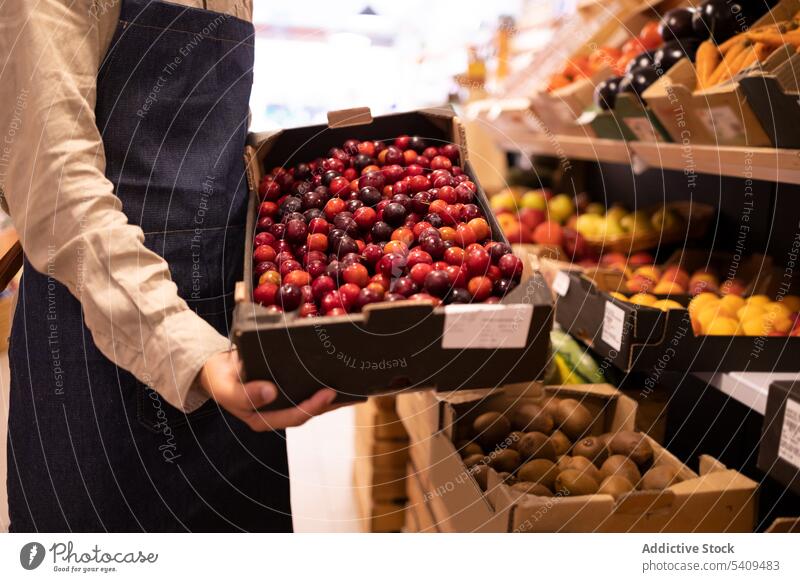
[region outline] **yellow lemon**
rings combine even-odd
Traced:
[[[719,298],[715,294],[708,292],[703,292],[694,297],[690,302],[688,308],[691,313],[699,313],[702,307],[713,302],[719,301]]]
[[[793,323],[791,319],[787,318],[777,318],[773,323],[773,330],[781,333],[786,334],[792,329]]]
[[[737,316],[739,320],[743,322],[754,317],[762,315],[766,312],[762,305],[748,303],[742,307],[737,311]]]
[[[768,314],[763,313],[752,316],[742,321],[741,326],[744,335],[751,336],[767,336],[771,330],[771,323]]]
[[[684,307],[676,301],[666,299],[668,300],[659,300],[652,304],[652,307],[660,309],[663,311],[667,311],[671,309],[680,309]]]
[[[651,306],[657,301],[657,298],[653,295],[646,293],[636,293],[629,298],[630,302],[638,305]]]
[[[716,319],[722,317],[727,317],[722,310],[719,302],[716,302],[702,307],[698,313],[696,318],[702,330],[706,332],[712,322]]]
[[[735,319],[727,317],[718,317],[711,322],[706,330],[706,335],[729,336],[738,334],[738,323]]]
[[[757,295],[753,295],[749,297],[745,300],[748,305],[764,305],[770,303],[770,299],[765,295],[759,294]]]
[[[764,305],[764,310],[768,313],[774,314],[776,317],[785,317],[787,318],[792,314],[789,308],[780,302],[771,302]]]
[[[609,295],[613,297],[622,301],[628,301],[628,297],[627,297],[623,294],[619,292],[610,292]]]
[[[721,298],[720,301],[722,307],[725,312],[732,317],[736,317],[739,309],[745,305],[745,301],[742,297],[728,294]]]
[[[788,308],[790,312],[794,313],[796,312],[800,312],[800,296],[792,295],[788,295],[783,297],[782,303]]]

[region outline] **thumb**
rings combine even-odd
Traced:
[[[244,384],[245,397],[247,400],[246,408],[251,410],[260,408],[268,405],[274,401],[278,395],[277,388],[274,383],[266,381],[252,381]]]

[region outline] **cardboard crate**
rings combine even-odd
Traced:
[[[659,142],[667,143],[673,140],[666,128],[662,125],[655,113],[647,104],[643,104],[636,96],[622,93],[617,95],[614,109],[607,111],[590,110],[583,114],[576,123],[583,127],[589,127],[593,135],[600,138],[624,141]]]
[[[422,485],[412,464],[409,463],[406,479],[407,493],[408,500],[406,506],[406,525],[405,530],[410,532],[427,533],[436,533],[440,531],[437,524],[437,521],[430,508],[428,499]]]
[[[359,524],[361,531],[367,533],[371,532],[376,533],[385,533],[400,532],[404,526],[405,518],[405,505],[382,502],[378,502],[366,497],[358,496],[359,515]]]
[[[611,296],[608,292],[615,291],[620,287],[609,288],[585,273],[566,272],[566,284],[559,283],[557,287],[561,292],[557,302],[556,320],[562,328],[592,349],[598,356],[624,371],[676,370],[706,372],[720,372],[740,370],[757,371],[797,371],[796,353],[800,353],[800,337],[717,336],[695,335],[687,309],[671,309],[666,312],[654,308],[636,305]],[[686,307],[691,297],[683,295],[670,297]],[[777,283],[778,278],[773,278],[771,285]]]
[[[500,480],[493,470],[489,470],[488,485],[489,494],[496,507],[505,507],[510,511],[509,523],[510,531],[522,533],[531,532],[597,532],[640,533],[649,532],[670,533],[752,532],[756,518],[756,495],[757,483],[726,467],[711,457],[703,454],[700,458],[700,474],[695,473],[656,442],[648,437],[659,463],[676,467],[684,480],[661,491],[634,491],[616,500],[609,495],[601,494],[573,497],[542,497],[518,494]]]
[[[613,76],[612,68],[607,67],[595,73],[591,78],[578,80],[565,87],[548,93],[542,90],[531,98],[531,108],[553,133],[565,135],[595,135],[602,138],[621,139],[612,133],[604,135],[596,133],[596,126],[578,122],[586,109],[592,107],[594,90],[598,83]],[[655,2],[637,3],[623,7],[618,15],[605,24],[585,45],[571,55],[571,59],[589,54],[596,48],[607,46],[619,47],[634,35],[638,34],[646,22],[673,8],[686,3],[681,0],[663,0]]]
[[[381,396],[368,399],[365,403],[360,403],[355,406],[355,414],[356,432],[366,431],[371,432],[375,440],[403,441],[407,442],[408,436],[402,423],[395,410],[395,398],[391,396]]]
[[[636,410],[636,403],[608,385],[592,385],[547,387],[535,383],[510,385],[495,391],[476,390],[449,394],[420,393],[401,395],[398,399],[398,411],[411,437],[410,452],[411,462],[425,493],[427,502],[441,531],[458,532],[509,532],[509,507],[497,505],[490,493],[484,493],[464,465],[454,443],[464,437],[463,426],[470,425],[474,417],[488,410],[504,411],[524,401],[539,401],[546,395],[579,399],[594,413],[611,409],[620,417],[619,424],[632,429]]]
[[[434,307],[422,302],[390,302],[371,304],[360,313],[300,319],[294,314],[274,313],[251,301],[253,280],[250,253],[245,253],[245,281],[237,286],[232,337],[239,351],[247,379],[273,379],[279,388],[279,397],[269,408],[283,408],[305,399],[324,385],[338,389],[341,403],[377,394],[432,387],[449,390],[530,380],[539,376],[545,367],[552,323],[552,301],[541,277],[534,273],[496,305],[471,304]],[[275,133],[252,136],[246,154],[251,195],[246,248],[252,248],[257,201],[257,187],[264,168],[312,159],[349,138],[386,139],[402,134],[416,134],[434,142],[455,142],[461,147],[464,171],[474,179],[461,124],[450,108],[387,115],[373,118],[367,108],[329,114],[329,125],[296,128]],[[505,241],[479,185],[476,203],[482,206],[495,240]]]
[[[686,144],[704,144],[730,146],[771,146],[773,142],[751,105],[749,93],[743,87],[741,82],[745,77],[768,75],[786,61],[794,51],[793,46],[790,50],[778,49],[763,62],[743,71],[730,81],[704,90],[698,90],[694,65],[687,58],[680,61],[642,94],[658,120],[675,142]],[[790,19],[800,8],[800,0],[782,0],[753,25],[754,27]],[[797,82],[795,78],[790,84],[792,88],[797,89]],[[773,108],[769,115],[776,114]],[[762,117],[767,112],[762,109]]]
[[[741,78],[739,84],[752,110],[773,146],[780,148],[796,149],[800,148],[800,128],[794,123],[786,123],[786,120],[800,119],[800,86],[798,86],[798,71],[800,71],[800,54],[793,54],[768,71],[756,71]],[[780,51],[780,56],[786,54]]]

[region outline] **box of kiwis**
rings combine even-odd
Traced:
[[[752,531],[756,514],[756,483],[708,456],[700,456],[698,475],[646,434],[633,430],[636,408],[630,399],[606,385],[546,387],[544,398],[519,402],[498,411],[497,401],[491,410],[479,413],[461,429],[472,438],[458,443],[465,464],[480,483],[496,512],[507,512],[509,532],[693,532]]]
[[[490,392],[439,396],[439,424],[423,442],[414,441],[425,433],[419,425],[431,419],[429,414],[408,418],[409,406],[399,412],[411,435],[411,458],[429,495],[451,512],[462,513],[454,527],[466,525],[465,515],[473,515],[472,525],[482,519],[498,531],[522,532],[731,531],[751,531],[755,518],[755,483],[708,456],[701,456],[699,473],[695,473],[647,435],[634,431],[637,403],[609,385],[544,386],[535,384],[509,386]]]

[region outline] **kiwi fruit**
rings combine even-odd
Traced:
[[[539,483],[525,482],[519,482],[511,485],[512,490],[526,494],[536,495],[537,496],[552,497],[553,494],[551,490]]]
[[[646,472],[643,476],[641,482],[641,489],[646,490],[664,490],[673,484],[681,481],[676,468],[666,465],[657,465]]]
[[[555,463],[546,459],[534,459],[521,466],[517,472],[517,476],[520,481],[539,483],[545,486],[549,489],[553,488],[555,478],[558,472]]]
[[[518,450],[518,445],[525,433],[521,431],[513,431],[507,436],[508,443],[508,447],[514,450]]]
[[[514,413],[511,420],[512,426],[516,431],[531,432],[540,432],[546,434],[550,434],[554,427],[554,421],[551,415],[535,404],[522,404]]]
[[[525,461],[536,458],[542,458],[554,461],[556,460],[556,454],[552,443],[547,435],[539,432],[530,432],[525,434],[517,444],[517,449],[523,461]]]
[[[564,399],[559,402],[556,409],[555,418],[560,430],[568,436],[573,441],[577,440],[587,432],[592,424],[593,418],[588,409],[575,399]]]
[[[489,469],[489,466],[484,464],[478,464],[469,469],[470,474],[471,474],[478,484],[481,490],[484,491],[487,489],[487,485]]]
[[[477,465],[486,464],[486,457],[483,455],[473,454],[463,459],[463,464],[469,469]]]
[[[555,450],[557,457],[567,454],[572,446],[571,442],[565,434],[559,430],[555,430],[550,436],[549,438]]]
[[[600,440],[595,437],[585,437],[576,443],[573,448],[573,456],[585,457],[594,463],[598,467],[602,466],[608,457],[608,449]]]
[[[489,463],[492,468],[499,472],[507,472],[512,473],[520,466],[520,456],[517,451],[509,449],[503,449],[489,454]]]
[[[592,477],[575,469],[567,469],[557,475],[554,486],[556,493],[561,493],[562,495],[573,496],[590,495],[596,493],[599,488],[598,482]]]
[[[562,457],[559,462],[558,466],[559,472],[567,470],[576,470],[583,474],[586,474],[599,483],[602,479],[599,471],[595,465],[588,458],[579,456],[574,456],[572,457]]]
[[[604,462],[600,468],[601,478],[606,479],[612,476],[619,476],[625,478],[635,486],[641,481],[641,474],[635,463],[628,458],[622,455],[612,455]]]
[[[473,423],[473,432],[475,439],[485,450],[494,448],[500,442],[504,439],[511,429],[510,421],[505,416],[498,412],[487,412],[478,416]]]
[[[641,468],[649,467],[652,462],[654,452],[650,444],[643,433],[632,431],[622,431],[613,435],[608,442],[608,449],[612,455],[623,455],[629,458]]]
[[[597,492],[603,494],[608,494],[615,498],[630,492],[634,490],[634,485],[625,477],[618,475],[611,475],[603,480]]]
[[[472,455],[484,455],[484,452],[481,447],[477,443],[473,442],[466,442],[457,447],[462,458],[466,458]]]
[[[561,399],[551,396],[546,396],[544,400],[538,404],[542,409],[544,411],[552,416],[555,422],[556,419],[556,412]]]

